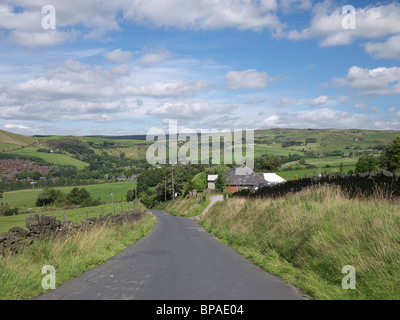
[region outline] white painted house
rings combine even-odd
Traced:
[[[208,175],[207,178],[208,189],[215,190],[216,186],[215,188],[216,181],[218,177],[218,175]]]

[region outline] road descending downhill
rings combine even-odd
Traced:
[[[36,298],[43,300],[61,299],[72,300],[183,300],[291,300],[304,299],[294,287],[285,283],[280,279],[264,271],[240,255],[231,248],[220,242],[207,232],[194,220],[185,218],[171,216],[164,212],[155,210],[151,212],[156,216],[158,223],[150,234],[104,264],[57,288]]]

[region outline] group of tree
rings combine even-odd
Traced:
[[[255,170],[265,170],[270,172],[274,172],[278,171],[281,165],[281,160],[280,158],[276,156],[263,155],[260,157],[256,158],[254,162]]]
[[[150,207],[160,202],[168,201],[173,199],[177,196],[187,196],[191,191],[195,190],[201,192],[207,189],[207,175],[218,175],[217,188],[223,189],[225,186],[225,173],[230,170],[232,166],[223,165],[219,165],[208,167],[204,165],[196,164],[189,164],[184,166],[167,166],[149,169],[138,176],[137,185],[137,194],[140,199],[146,206]],[[127,197],[133,195],[133,190],[127,193]]]
[[[59,207],[68,206],[78,206],[85,207],[101,205],[102,203],[100,199],[93,199],[88,191],[84,188],[79,188],[77,187],[72,189],[69,193],[65,193],[60,190],[52,188],[47,188],[41,191],[37,198],[36,202],[36,206],[40,207],[52,205],[61,206]]]
[[[397,136],[391,145],[385,148],[379,157],[375,157],[374,155],[364,155],[360,157],[356,165],[356,172],[359,173],[371,172],[381,170],[387,170],[392,172],[396,172],[400,171],[400,136]]]

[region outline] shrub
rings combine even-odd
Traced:
[[[18,215],[19,211],[20,210],[16,207],[11,208],[8,206],[0,206],[0,216],[9,216]]]
[[[128,202],[133,202],[135,198],[135,191],[131,189],[127,192],[126,198]]]
[[[356,173],[363,173],[376,171],[379,163],[379,161],[375,156],[371,155],[365,155],[360,157],[356,165]]]
[[[36,202],[36,206],[41,207],[50,205],[54,203],[63,197],[63,193],[60,191],[55,189],[49,188],[45,188],[38,196]]]

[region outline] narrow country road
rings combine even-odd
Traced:
[[[294,287],[260,269],[230,248],[217,240],[203,229],[197,222],[191,219],[170,216],[162,211],[152,211],[159,221],[151,233],[123,252],[97,268],[87,272],[81,276],[48,293],[37,298],[42,300],[59,299],[100,300],[104,299],[121,300],[281,300],[304,299]]]

